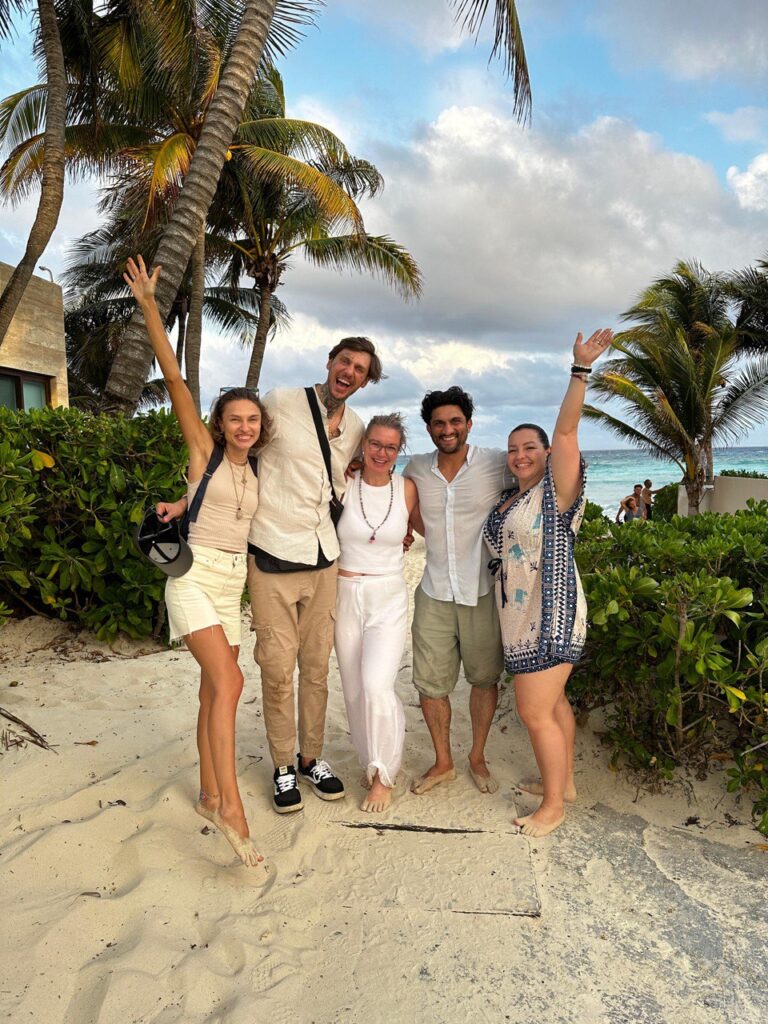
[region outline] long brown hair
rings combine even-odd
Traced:
[[[251,452],[257,452],[267,445],[271,439],[272,421],[256,392],[248,388],[240,387],[231,389],[219,395],[211,408],[209,420],[209,429],[215,443],[224,447],[225,441],[222,424],[224,410],[232,401],[246,400],[256,405],[261,414],[261,426],[259,438],[251,448]]]

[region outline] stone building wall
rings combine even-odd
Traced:
[[[0,348],[0,367],[40,374],[50,378],[51,406],[68,406],[68,394],[64,328],[63,298],[60,286],[42,277],[33,276],[15,315],[5,339]],[[8,265],[0,262],[0,291],[4,287],[14,269]]]

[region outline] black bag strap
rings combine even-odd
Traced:
[[[319,444],[323,457],[331,489],[332,498],[338,501],[333,482],[331,464],[331,454],[329,440],[323,424],[318,398],[314,387],[305,387],[305,391],[313,419]]]
[[[190,525],[196,521],[209,483],[212,476],[221,464],[224,457],[224,449],[221,445],[215,444],[207,465],[191,503],[180,524],[180,533],[183,538],[187,539]],[[254,476],[258,477],[258,459],[254,456],[248,455],[248,461]]]

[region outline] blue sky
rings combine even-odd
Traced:
[[[740,268],[768,251],[768,6],[763,0],[734,0],[725,11],[717,0],[698,0],[695,6],[650,0],[521,0],[519,7],[532,80],[533,122],[523,129],[513,120],[510,90],[498,64],[487,65],[488,41],[461,40],[445,0],[330,0],[316,27],[282,65],[290,115],[310,117],[334,129],[357,155],[374,161],[386,178],[386,191],[364,208],[368,230],[389,234],[412,250],[426,277],[422,301],[405,304],[380,283],[356,276],[331,275],[298,262],[286,277],[280,295],[294,316],[291,328],[269,345],[262,380],[264,387],[320,380],[327,350],[344,334],[368,333],[380,347],[390,379],[361,393],[356,404],[363,414],[397,407],[408,413],[419,451],[418,401],[425,390],[461,382],[476,398],[475,441],[496,446],[515,422],[534,419],[551,428],[567,377],[568,351],[576,330],[614,324],[639,290],[682,258],[698,258],[710,269]],[[92,188],[82,183],[69,190],[59,230],[43,262],[58,272],[66,258],[67,240],[96,224]],[[202,364],[204,397],[243,379],[246,354],[207,329]],[[13,263],[21,251],[32,208],[0,212],[0,259]],[[6,94],[30,83],[34,70],[23,33],[0,71],[0,86]],[[584,448],[614,447],[617,442],[592,424],[583,426]],[[768,444],[768,427],[758,427],[744,443]]]

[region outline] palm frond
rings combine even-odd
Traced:
[[[583,414],[586,419],[599,423],[620,439],[625,440],[656,458],[674,461],[684,473],[685,467],[674,449],[666,446],[662,441],[649,436],[640,431],[618,418],[587,403],[583,409]]]
[[[323,126],[310,121],[280,117],[267,117],[241,123],[238,129],[238,140],[266,149],[297,156],[305,160],[316,158],[324,158],[334,166],[349,162],[352,158],[341,140],[332,132]]]
[[[278,58],[282,58],[302,40],[306,28],[315,25],[316,16],[325,5],[325,0],[277,0],[274,13],[265,45],[263,62],[268,65],[277,63]]]
[[[514,102],[514,111],[517,118],[524,122],[529,120],[532,102],[530,80],[520,23],[517,12],[515,0],[493,0],[494,38],[490,60],[497,56],[502,60],[505,72],[513,80]],[[489,0],[449,0],[456,11],[456,19],[466,31],[477,38],[488,13]]]
[[[722,440],[734,442],[742,438],[757,424],[765,422],[768,417],[768,352],[752,359],[727,379],[717,397],[713,412],[711,427],[712,434],[718,443]]]
[[[422,292],[422,276],[417,264],[407,250],[387,236],[347,235],[324,238],[309,239],[298,245],[305,256],[316,265],[339,270],[352,270],[377,276],[393,287],[405,299],[417,298]]]
[[[278,183],[287,182],[292,183],[309,192],[316,200],[320,208],[329,216],[343,219],[359,232],[364,230],[362,217],[353,199],[333,181],[310,165],[285,154],[250,145],[238,145],[237,149],[251,172],[257,177]]]

